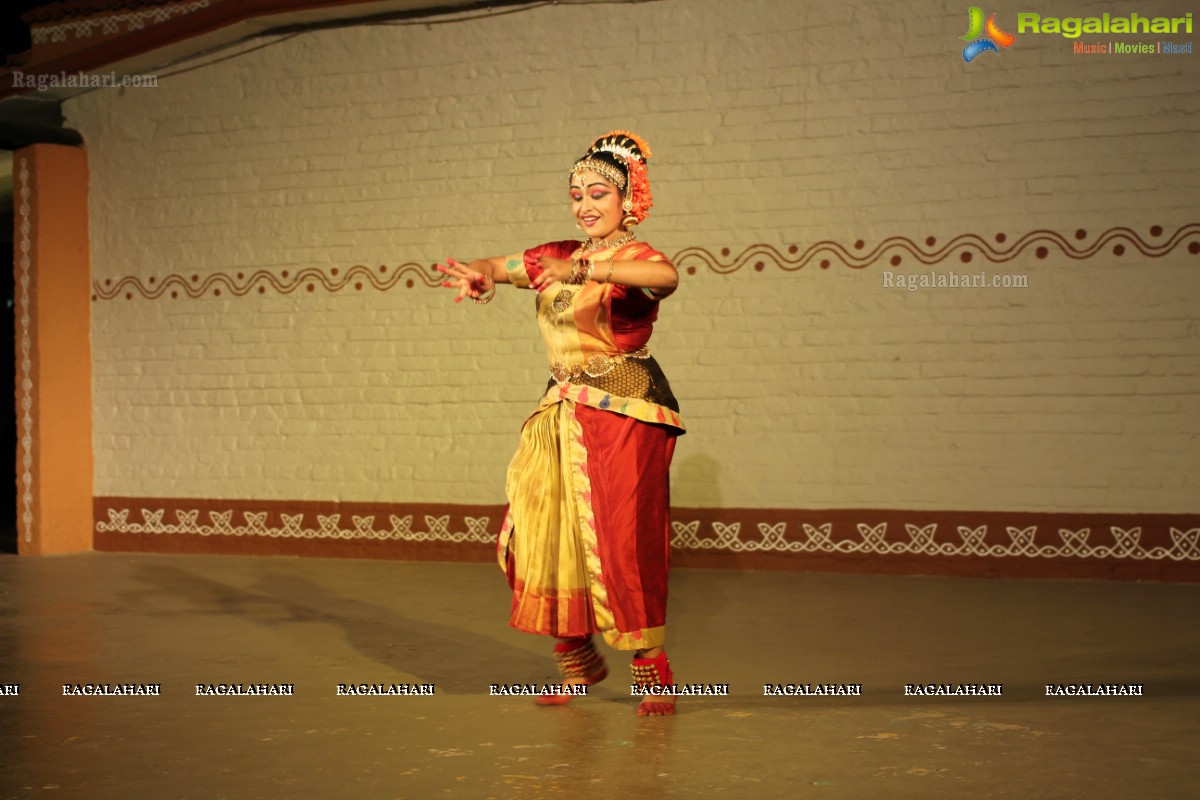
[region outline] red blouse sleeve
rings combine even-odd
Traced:
[[[648,342],[658,315],[659,300],[644,289],[614,284],[611,297],[611,324],[615,342],[622,352],[632,352]],[[631,260],[668,261],[664,254],[642,243],[642,247],[624,257]]]
[[[527,276],[530,281],[536,279],[542,271],[538,264],[538,257],[543,255],[553,258],[564,259],[569,258],[580,246],[579,242],[571,240],[564,240],[543,244],[525,251],[523,255],[523,260]]]

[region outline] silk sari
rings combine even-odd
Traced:
[[[659,303],[648,291],[592,280],[577,288],[557,284],[537,295],[537,317],[550,363],[551,379],[537,407],[522,427],[520,443],[507,472],[506,487],[509,504],[498,542],[498,559],[513,591],[511,625],[519,630],[565,638],[600,633],[613,648],[631,650],[660,646],[664,640],[669,558],[669,469],[676,437],[685,431],[668,382],[647,347]],[[525,289],[539,273],[538,255],[568,259],[580,244],[567,240],[543,245],[506,259],[509,282]],[[607,260],[667,260],[663,254],[638,241],[591,254],[599,278]]]

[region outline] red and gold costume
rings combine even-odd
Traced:
[[[552,378],[538,406],[522,427],[520,444],[507,473],[508,510],[499,539],[498,558],[513,590],[511,625],[521,630],[569,639],[600,632],[611,647],[630,651],[663,644],[669,556],[669,468],[677,436],[685,431],[669,384],[647,348],[660,302],[649,290],[590,280],[576,287],[553,286],[537,295],[537,319],[546,345]],[[508,281],[525,289],[539,275],[538,256],[568,259],[581,247],[577,241],[547,243],[506,259]],[[667,262],[666,256],[643,243],[635,241],[590,252],[594,264],[631,260]]]

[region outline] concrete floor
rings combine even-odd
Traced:
[[[540,708],[523,698],[489,698],[488,683],[540,681],[553,675],[548,641],[507,628],[508,595],[500,571],[491,565],[96,553],[36,559],[0,556],[0,684],[20,683],[20,695],[0,698],[0,797],[165,800],[468,798],[618,797],[845,798],[1191,798],[1199,797],[1200,698],[1199,585],[916,578],[678,570],[672,576],[671,656],[678,680],[731,684],[730,698],[682,699],[675,719],[637,719],[624,656],[606,650],[614,676],[568,708]],[[862,698],[763,698],[763,683],[862,683]],[[1043,685],[1054,682],[1144,683],[1145,697],[1048,698]],[[1002,698],[903,697],[904,683],[1004,683]],[[295,697],[196,697],[195,683],[295,683]],[[437,683],[435,697],[337,697],[336,683]],[[63,697],[62,683],[161,683],[161,697]]]

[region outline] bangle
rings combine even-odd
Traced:
[[[610,264],[609,269],[607,275],[605,279],[605,283],[611,283],[614,267],[614,261],[610,256],[609,260]]]
[[[591,279],[594,266],[593,262],[589,259],[582,259],[574,256],[571,260],[572,269],[570,275],[562,282],[569,285],[582,285]]]
[[[494,281],[489,291],[477,297],[472,298],[474,303],[480,305],[489,303],[494,298],[496,291],[496,285]]]

